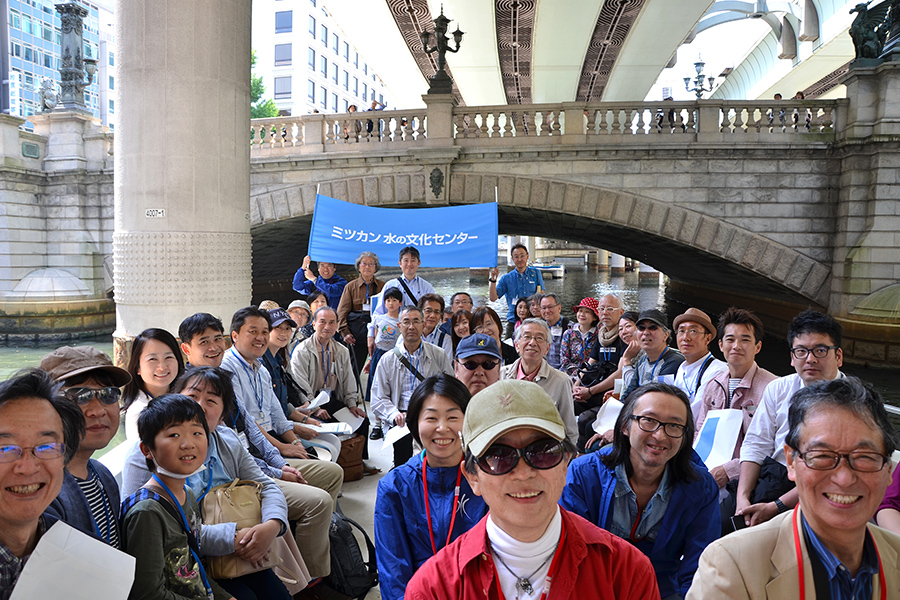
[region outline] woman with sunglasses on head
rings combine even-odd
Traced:
[[[559,506],[568,465],[576,449],[566,438],[566,428],[551,398],[535,383],[519,380],[503,380],[475,394],[468,407],[462,433],[465,446],[464,473],[473,491],[484,499],[490,514],[436,555],[415,574],[406,589],[407,600],[491,599],[514,598],[533,600],[615,598],[619,600],[660,600],[649,560],[627,542],[591,524]]]
[[[399,600],[403,598],[406,586],[415,571],[434,554],[476,524],[485,514],[486,508],[482,499],[474,494],[462,474],[463,453],[460,438],[464,415],[470,396],[465,386],[451,375],[441,374],[428,377],[413,391],[409,404],[406,422],[414,438],[425,450],[390,472],[379,482],[375,508],[375,540],[382,599]]]
[[[133,341],[131,354],[127,369],[132,379],[123,389],[123,411],[125,415],[126,439],[138,442],[137,419],[139,414],[152,398],[171,392],[171,384],[185,371],[182,353],[174,336],[166,330],[158,328],[149,328],[140,333]]]

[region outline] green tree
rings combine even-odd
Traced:
[[[252,69],[256,62],[255,51],[251,50],[251,119],[265,118],[269,118],[278,116],[279,111],[273,99],[262,99],[265,89],[261,75],[257,76],[252,73]]]

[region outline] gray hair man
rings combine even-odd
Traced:
[[[530,318],[525,320],[515,333],[515,345],[520,357],[511,364],[502,368],[501,379],[513,379],[531,381],[537,384],[548,394],[555,404],[566,427],[566,438],[575,445],[578,435],[577,424],[574,412],[573,386],[570,378],[560,371],[551,367],[545,359],[551,344],[551,332],[546,322],[542,319]]]
[[[900,570],[896,567],[900,553],[900,537],[869,523],[891,480],[891,454],[896,448],[896,436],[880,397],[872,387],[852,377],[803,386],[790,400],[789,431],[784,444],[789,478],[796,483],[799,499],[798,508],[773,518],[759,527],[736,532],[712,543],[704,552],[686,599],[725,598],[778,598],[799,597],[840,598],[891,598],[900,587]]]

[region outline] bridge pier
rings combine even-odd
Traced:
[[[251,292],[251,253],[249,197],[249,144],[250,2],[246,0],[218,0],[214,2],[116,1],[121,110],[116,145],[115,180],[115,296],[118,322],[114,335],[118,362],[127,356],[128,341],[147,327],[161,327],[174,332],[185,317],[202,309],[227,321],[236,309],[249,303]]]

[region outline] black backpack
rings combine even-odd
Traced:
[[[333,512],[329,533],[331,548],[331,573],[326,579],[328,585],[345,596],[360,599],[364,598],[369,590],[379,584],[374,545],[368,535],[359,524],[337,512]],[[352,527],[360,531],[364,537],[367,548],[368,560],[364,561],[356,538],[354,537]]]

